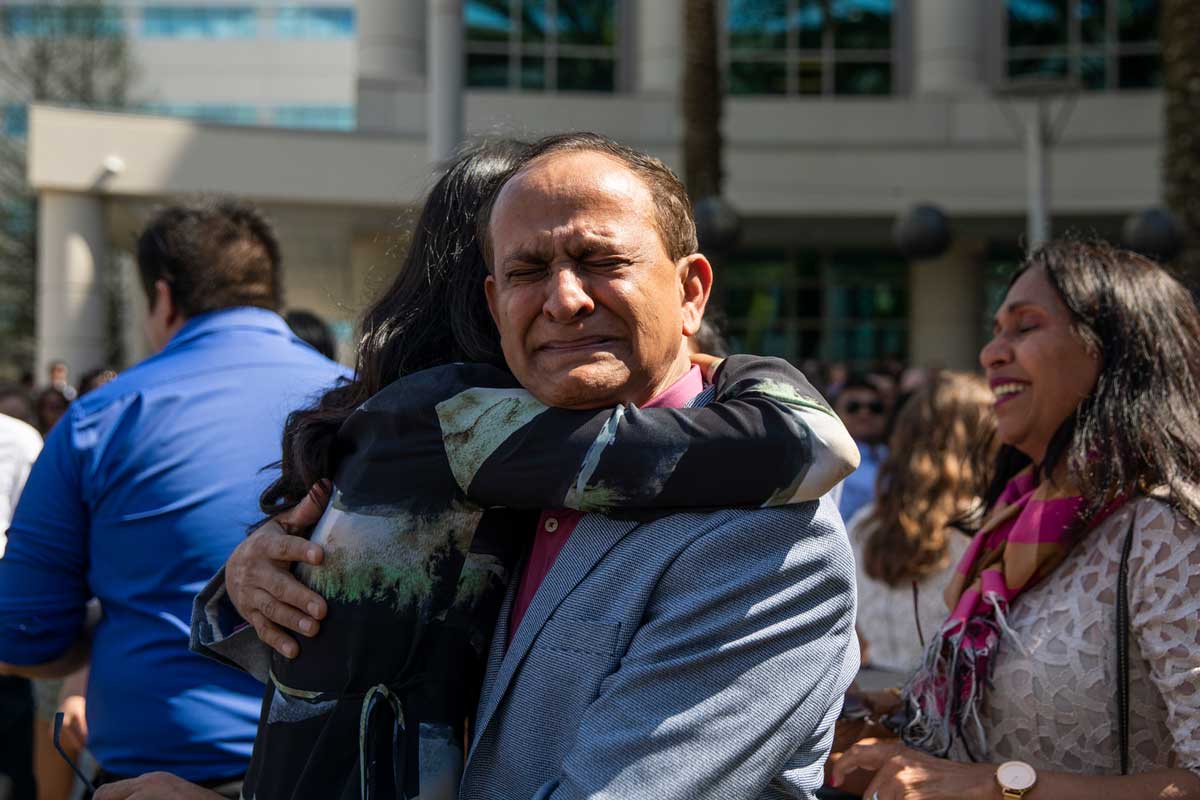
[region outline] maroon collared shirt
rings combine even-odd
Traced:
[[[534,596],[572,533],[585,514],[571,509],[544,510],[538,521],[531,551],[521,578],[510,616],[509,635],[510,642],[515,634]],[[684,376],[642,407],[682,408],[704,390],[702,373],[699,367],[693,366]]]

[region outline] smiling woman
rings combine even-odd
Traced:
[[[865,797],[992,798],[999,782],[1007,799],[1030,795],[1068,800],[1110,793],[1121,798],[1200,797],[1200,572],[1197,525],[1200,520],[1200,405],[1200,316],[1187,290],[1161,267],[1146,259],[1099,242],[1054,242],[1032,254],[1011,284],[981,358],[994,393],[1001,449],[985,499],[989,511],[945,593],[952,611],[905,691],[909,715],[903,738],[911,746],[862,742],[836,764],[835,779],[872,772]]]

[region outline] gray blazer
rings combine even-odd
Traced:
[[[858,669],[858,651],[853,629],[855,596],[852,559],[843,524],[828,496],[818,503],[758,510],[675,515],[643,524],[586,516],[565,545],[507,648],[512,588],[496,628],[470,754],[459,794],[462,800],[510,800],[532,798],[809,798],[819,785],[843,694]]]

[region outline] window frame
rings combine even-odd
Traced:
[[[631,55],[630,51],[632,15],[629,0],[612,0],[615,16],[614,29],[615,39],[612,45],[597,45],[563,44],[558,41],[557,8],[560,0],[545,0],[548,24],[544,41],[533,43],[524,42],[520,30],[521,0],[508,0],[508,16],[510,27],[507,41],[493,41],[471,40],[464,27],[464,58],[468,59],[468,73],[464,77],[468,91],[600,95],[627,94],[631,85]],[[559,60],[564,59],[610,60],[613,65],[613,86],[611,90],[562,89],[558,87]],[[505,86],[484,86],[469,84],[469,58],[473,55],[504,56],[507,60],[507,77]],[[545,85],[541,88],[522,87],[522,61],[526,58],[543,58]],[[463,8],[465,15],[468,5],[464,1]]]
[[[1081,92],[1100,93],[1161,90],[1162,86],[1132,87],[1121,87],[1120,61],[1125,57],[1163,56],[1161,38],[1152,41],[1136,42],[1122,42],[1120,38],[1119,15],[1120,0],[1100,0],[1104,7],[1103,42],[1084,43],[1082,17],[1078,10],[1082,0],[1067,0],[1067,40],[1061,44],[1045,45],[1010,46],[1009,5],[1012,0],[993,0],[991,23],[1000,31],[998,48],[992,59],[993,85],[1002,85],[1021,76],[1010,74],[1010,64],[1016,60],[1061,57],[1067,61],[1066,79],[1076,82]],[[1090,88],[1084,81],[1082,66],[1085,58],[1098,56],[1104,59],[1104,88]]]
[[[888,354],[883,351],[863,357],[853,357],[838,351],[837,341],[848,333],[869,328],[873,337],[890,334],[896,339],[902,356],[909,353],[912,324],[912,307],[909,293],[911,264],[882,247],[861,247],[770,245],[763,247],[743,250],[729,257],[714,305],[726,315],[725,336],[745,348],[751,345],[745,338],[753,318],[746,314],[734,315],[730,300],[735,292],[775,289],[782,292],[776,313],[763,329],[764,338],[781,334],[786,337],[787,351],[759,353],[787,358],[795,361],[812,358],[828,361],[842,361],[861,368]],[[833,307],[837,291],[867,289],[879,285],[880,279],[859,268],[864,261],[875,261],[883,277],[898,293],[902,313],[893,317],[835,314]],[[798,298],[801,291],[819,293],[821,306],[815,315],[800,307]],[[785,274],[768,282],[757,280],[752,266],[780,266]],[[802,352],[804,335],[816,336],[816,352]],[[808,271],[803,267],[805,260],[810,262]],[[888,270],[895,270],[895,275],[885,276]]]
[[[913,37],[912,0],[893,0],[890,33],[891,42],[888,48],[871,49],[837,48],[832,27],[823,26],[820,50],[799,47],[795,27],[787,26],[785,47],[778,50],[733,47],[731,43],[731,27],[729,23],[730,0],[719,0],[718,11],[720,19],[718,37],[719,61],[727,94],[731,97],[807,99],[826,98],[847,98],[877,99],[907,95],[911,91]],[[732,93],[729,85],[733,62],[783,64],[785,79],[785,91],[781,93]],[[879,64],[886,63],[890,71],[890,90],[884,93],[874,94],[840,93],[836,91],[837,66],[847,64]],[[821,89],[820,93],[800,92],[799,70],[802,63],[818,61],[821,67]],[[785,0],[788,17],[797,12],[801,0]]]

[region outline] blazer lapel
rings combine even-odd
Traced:
[[[535,595],[506,651],[510,613],[517,579],[513,583],[497,624],[489,657],[488,672],[484,684],[481,707],[476,726],[476,743],[487,726],[508,689],[516,669],[551,615],[601,558],[626,535],[638,526],[638,522],[617,520],[591,513],[581,520],[558,556],[553,566]],[[496,665],[493,677],[493,661]]]
[[[520,581],[520,577],[528,563],[526,558],[514,573],[505,595],[495,626],[486,664],[480,695],[481,700],[472,732],[472,751],[483,728],[483,711],[489,704],[507,647],[510,620],[512,608]]]

